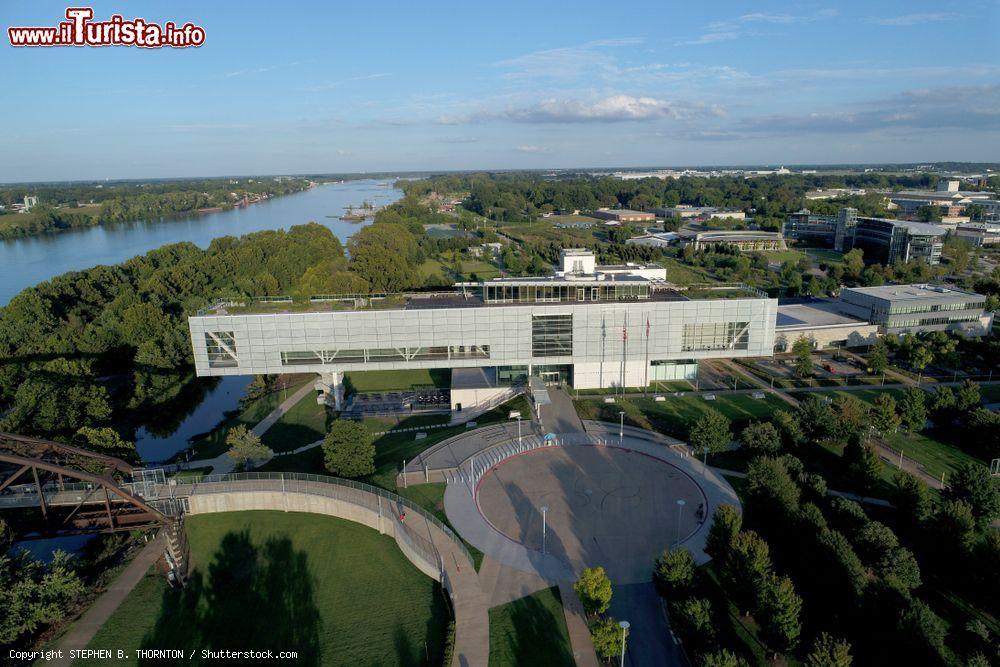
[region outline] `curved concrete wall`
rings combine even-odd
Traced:
[[[439,563],[430,561],[411,546],[394,516],[389,513],[388,502],[382,501],[386,506],[381,516],[379,511],[330,497],[293,491],[260,491],[254,490],[195,494],[188,497],[189,515],[260,510],[270,510],[290,512],[305,512],[336,517],[364,525],[394,538],[401,551],[422,573],[444,584]],[[373,499],[377,502],[377,496],[372,495]]]

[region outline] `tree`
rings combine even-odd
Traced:
[[[801,401],[796,408],[796,417],[806,439],[811,442],[816,443],[829,436],[835,431],[837,424],[837,419],[830,405],[817,395],[811,394]]]
[[[260,463],[269,459],[273,456],[273,451],[261,442],[261,438],[249,430],[243,425],[236,425],[227,432],[226,443],[229,448],[227,454],[239,471],[252,468]]]
[[[596,654],[603,659],[607,660],[621,655],[622,645],[622,637],[624,632],[626,642],[629,633],[628,629],[624,630],[614,618],[596,619],[590,626],[591,638]]]
[[[964,415],[980,405],[981,400],[980,387],[976,382],[966,379],[960,385],[955,395],[956,401],[955,406],[959,413]]]
[[[942,552],[947,554],[956,551],[961,555],[969,553],[975,540],[975,531],[976,523],[972,508],[968,502],[958,499],[951,499],[942,503],[935,516],[935,527],[940,539],[938,543]]]
[[[849,442],[844,449],[843,459],[847,472],[857,489],[861,492],[866,494],[871,492],[877,484],[881,475],[882,462],[872,446],[857,442]]]
[[[896,486],[893,501],[899,514],[912,526],[916,526],[924,522],[932,515],[932,503],[928,486],[916,476],[906,471],[901,470],[896,473],[895,482]]]
[[[869,407],[864,402],[850,395],[844,395],[837,398],[833,405],[833,411],[836,418],[835,436],[846,442],[864,440],[871,423]]]
[[[758,613],[754,616],[760,619],[763,638],[771,647],[781,652],[788,651],[797,645],[801,629],[800,617],[802,604],[802,598],[796,593],[792,580],[787,577],[780,577],[772,573],[763,579],[758,598]]]
[[[604,613],[609,607],[612,596],[612,586],[610,580],[607,576],[603,567],[598,566],[584,569],[574,585],[574,589],[581,601],[586,612],[591,615]]]
[[[74,442],[86,449],[118,458],[131,462],[138,462],[140,458],[133,442],[124,440],[116,430],[108,427],[92,427],[84,426],[77,430]]]
[[[897,407],[896,402],[892,395],[885,393],[880,393],[875,399],[871,415],[873,427],[884,436],[893,434],[899,429],[901,419],[897,413]]]
[[[332,423],[322,445],[326,469],[334,475],[349,478],[355,478],[374,473],[375,469],[374,463],[376,451],[372,434],[363,424],[349,420],[337,420]]]
[[[947,664],[946,655],[945,639],[947,628],[942,619],[933,612],[928,605],[916,598],[910,598],[909,604],[899,621],[899,628],[903,635],[903,639],[899,645],[901,649],[901,664]]]
[[[786,463],[780,459],[760,457],[751,462],[748,468],[746,480],[747,508],[748,514],[761,523],[767,522],[770,526],[792,518],[798,509],[800,489],[790,476]]]
[[[61,551],[56,551],[51,562],[47,565],[35,560],[25,552],[12,555],[0,555],[0,609],[5,610],[0,616],[0,644],[9,645],[34,633],[44,626],[58,621],[64,617],[74,602],[84,592],[85,587],[75,570],[71,556]]]
[[[742,531],[735,536],[728,555],[723,564],[721,574],[732,591],[733,602],[747,612],[755,607],[757,599],[757,593],[761,588],[763,580],[771,571],[771,560],[768,544],[755,531]]]
[[[852,658],[850,651],[851,645],[847,642],[833,637],[823,631],[815,641],[810,652],[806,657],[804,663],[805,667],[852,667]]]
[[[895,547],[887,551],[875,565],[875,574],[898,590],[910,591],[921,585],[921,574],[919,565],[911,551],[904,547]]]
[[[675,627],[685,642],[689,642],[698,646],[707,646],[712,644],[715,634],[715,630],[712,619],[712,605],[708,599],[697,597],[689,597],[670,604],[670,615],[671,625]]]
[[[712,522],[707,535],[704,551],[718,563],[724,562],[731,548],[735,536],[740,532],[742,525],[742,514],[735,506],[728,504],[719,504],[713,513]]]
[[[919,371],[922,371],[934,361],[934,354],[927,346],[921,345],[913,349],[910,358],[910,362],[913,368]]]
[[[804,440],[804,435],[799,423],[794,415],[788,411],[779,409],[772,414],[771,422],[779,432],[783,447],[787,450],[797,447]]]
[[[794,366],[796,375],[801,378],[807,378],[812,376],[813,372],[813,363],[812,359],[813,343],[810,339],[800,336],[795,342],[792,347],[792,352],[794,356]]]
[[[993,519],[1000,518],[1000,488],[986,466],[975,462],[968,462],[960,465],[951,478],[947,487],[944,492],[944,497],[953,500],[960,500],[969,504],[979,526],[982,527],[992,523]]]
[[[661,596],[665,598],[677,598],[690,591],[694,580],[695,566],[694,560],[691,554],[686,548],[679,547],[665,550],[656,560],[654,571],[654,582]]]
[[[888,350],[885,341],[880,337],[872,347],[871,351],[868,358],[868,365],[872,373],[877,375],[883,373],[888,367]]]
[[[695,451],[700,453],[706,448],[712,453],[719,453],[728,449],[732,441],[731,424],[730,420],[716,410],[709,408],[692,426],[689,433],[689,444]]]
[[[860,277],[865,267],[863,256],[863,250],[859,248],[854,248],[843,255],[842,261],[845,273],[855,278]]]
[[[753,422],[744,428],[741,434],[740,439],[742,446],[751,456],[770,455],[777,454],[781,447],[781,436],[777,428],[771,422]]]
[[[923,430],[925,424],[927,419],[926,398],[926,392],[916,387],[911,387],[905,391],[899,403],[899,414],[902,425],[913,434]]]
[[[721,649],[721,650],[703,655],[700,662],[700,667],[748,667],[748,664],[744,658],[733,653],[727,649]]]

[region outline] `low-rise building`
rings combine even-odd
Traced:
[[[766,251],[781,250],[787,248],[784,239],[779,232],[714,230],[694,233],[685,237],[685,245],[691,245],[696,249],[701,249],[708,246],[721,244],[732,245],[743,251]]]
[[[655,222],[655,215],[652,213],[637,211],[626,209],[617,209],[601,208],[593,211],[592,216],[596,218],[608,221],[620,223],[643,222]]]
[[[955,232],[956,237],[965,241],[976,247],[988,246],[993,245],[1000,244],[1000,224],[996,223],[987,223],[968,223],[960,224],[956,227]]]
[[[896,335],[926,331],[953,331],[967,335],[978,336],[988,334],[992,326],[992,314],[984,310],[986,296],[949,287],[924,284],[912,284],[870,287],[845,288],[840,292],[840,311],[879,326],[883,333]]]
[[[799,338],[809,339],[815,349],[858,347],[873,345],[879,335],[879,326],[842,312],[840,301],[827,299],[815,299],[807,301],[778,305],[777,312],[775,340],[775,351],[780,352],[789,351]]]
[[[634,237],[626,240],[626,245],[636,245],[661,248],[668,247],[677,243],[680,237],[679,233],[673,232],[653,232]]]

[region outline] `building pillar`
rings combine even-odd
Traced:
[[[318,390],[324,393],[328,400],[331,395],[334,400],[334,408],[339,411],[343,409],[344,403],[344,373],[339,371],[321,373],[319,379],[314,386]]]

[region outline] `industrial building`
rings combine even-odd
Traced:
[[[630,223],[634,222],[645,223],[650,223],[655,222],[655,215],[650,213],[625,209],[615,209],[601,208],[592,212],[592,217],[612,222],[623,223]]]
[[[844,207],[835,216],[814,214],[806,209],[790,215],[785,221],[783,232],[784,238],[831,247],[840,252],[846,252],[854,248],[863,249],[865,262],[887,265],[914,260],[920,260],[932,264],[939,264],[946,231],[941,227],[927,223],[866,217],[858,216],[856,209]]]
[[[456,285],[453,292],[341,297],[309,304],[306,310],[288,308],[293,304],[221,304],[188,320],[198,375],[238,375],[307,372],[322,374],[318,387],[331,395],[334,405],[342,405],[344,371],[447,368],[486,369],[479,380],[493,387],[469,387],[467,374],[460,374],[466,389],[477,388],[475,401],[489,401],[513,384],[535,376],[546,382],[565,382],[579,388],[649,385],[653,381],[694,377],[699,359],[768,356],[773,350],[777,301],[755,291],[742,288],[701,289],[693,299],[648,272],[656,267],[600,267],[583,250],[564,251],[558,276],[507,278]]]

